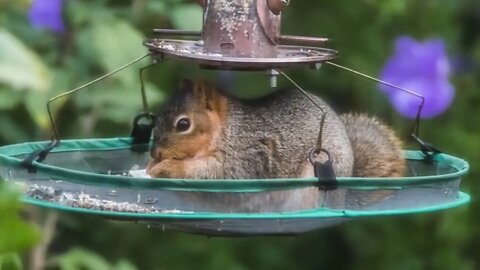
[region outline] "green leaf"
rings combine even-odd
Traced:
[[[48,69],[37,55],[27,47],[23,43],[10,33],[4,29],[0,28],[0,83],[3,83],[17,90],[27,90],[46,91],[50,86],[50,79]]]
[[[24,100],[26,108],[37,127],[44,131],[50,130],[51,128],[46,105],[49,100],[55,96],[66,91],[70,90],[70,84],[71,74],[66,71],[62,70],[52,70],[54,80],[51,87],[49,91],[43,92],[30,92],[26,93]],[[61,107],[65,104],[69,97],[64,97],[53,102],[51,106],[52,110],[51,110],[55,120],[55,115],[59,112]]]
[[[168,11],[167,4],[163,1],[148,1],[146,4],[148,11],[152,13],[160,14],[164,14]]]
[[[93,18],[98,14],[92,14],[92,12],[98,12],[102,7],[100,1],[69,1],[65,9],[65,17],[69,19],[69,21],[73,28],[80,26],[89,22]]]
[[[2,217],[3,221],[0,222],[0,254],[7,252],[14,252],[23,251],[34,246],[40,239],[39,232],[33,225],[26,223],[15,215],[7,215]]]
[[[0,139],[1,139],[7,142],[20,142],[25,141],[32,138],[31,128],[30,130],[27,126],[28,121],[26,121],[20,117],[11,113],[0,113],[0,126],[2,130],[0,133]]]
[[[107,17],[100,20],[95,20],[90,28],[86,29],[79,34],[79,48],[84,56],[90,60],[94,65],[101,67],[103,73],[110,72],[147,53],[145,48],[142,44],[143,40],[142,34],[125,21],[117,18]],[[139,68],[148,64],[147,60],[135,64],[106,79],[101,81],[78,94],[75,98],[75,102],[81,109],[94,111],[96,118],[109,120],[118,123],[130,123],[135,115],[142,110],[140,90]],[[162,92],[157,89],[153,84],[146,82],[146,90],[149,104],[154,104],[162,101],[164,97]]]
[[[130,123],[137,113],[141,112],[143,108],[140,91],[140,83],[138,82],[134,87],[126,86],[118,82],[114,82],[107,80],[101,85],[95,86],[94,88],[87,92],[80,93],[75,100],[80,107],[87,108],[90,110],[95,109],[99,119],[107,120],[117,123]],[[152,110],[154,104],[157,104],[164,100],[165,96],[153,83],[145,82],[145,90],[150,108]]]
[[[199,5],[195,4],[185,4],[181,5],[176,5],[173,9],[171,15],[172,22],[175,28],[186,30],[201,30],[203,21],[203,10]]]
[[[20,256],[18,254],[14,253],[7,253],[5,254],[0,254],[0,270],[21,270],[24,268],[23,267]]]
[[[146,49],[143,45],[143,36],[139,31],[135,29],[127,22],[123,20],[114,18],[103,18],[100,20],[95,20],[91,28],[91,32],[87,36],[91,45],[92,54],[95,58],[94,60],[100,65],[105,73],[109,72],[120,67],[137,58],[147,53]],[[134,85],[138,78],[138,69],[147,64],[144,62],[133,65],[117,74],[112,77],[126,85]]]
[[[91,270],[113,270],[111,269],[120,270],[136,270],[136,268],[132,265],[126,261],[121,261],[114,267],[103,258],[96,254],[90,251],[80,248],[76,248],[71,250],[66,253],[56,257],[51,258],[50,264],[56,265],[62,270],[76,270],[80,269]]]
[[[107,88],[101,89],[96,89],[89,94],[90,104],[93,104],[98,110],[99,118],[119,123],[130,123],[138,112],[142,111],[143,107],[142,106],[140,90],[140,85],[139,83],[132,87],[124,86],[117,83]],[[154,104],[158,103],[164,99],[163,92],[157,89],[153,84],[146,82],[145,89],[150,107]],[[84,94],[85,99],[86,94]]]
[[[9,89],[0,87],[0,110],[6,110],[14,108],[21,101],[24,94],[22,90],[22,92],[18,91],[14,91],[13,89]]]
[[[117,263],[113,269],[114,270],[135,270],[137,269],[134,265],[129,262],[125,260],[122,260]]]
[[[31,247],[39,241],[39,233],[37,228],[30,224],[25,222],[18,217],[18,212],[21,208],[21,204],[19,200],[19,194],[18,189],[11,184],[4,182],[0,182],[0,254],[11,252],[21,251]]]
[[[110,266],[107,261],[95,254],[89,251],[80,248],[76,248],[60,256],[52,258],[52,263],[60,267],[60,269],[65,270],[87,269],[96,270],[109,270]]]
[[[0,177],[0,216],[7,215],[16,214],[21,208],[21,203],[19,199],[21,194],[21,190],[20,185],[16,185],[8,182],[3,181]]]

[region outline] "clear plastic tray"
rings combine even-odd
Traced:
[[[27,143],[0,147],[0,177],[25,187],[24,201],[31,204],[66,211],[97,215],[113,219],[140,221],[164,228],[204,234],[219,235],[294,234],[321,228],[358,217],[405,214],[433,211],[454,207],[469,202],[469,196],[459,191],[461,178],[468,170],[468,162],[445,154],[437,154],[432,162],[425,162],[423,153],[415,151],[405,151],[409,169],[409,176],[400,178],[338,178],[338,188],[334,190],[322,190],[317,187],[318,179],[253,179],[217,180],[161,179],[140,178],[128,176],[129,171],[146,165],[149,158],[149,153],[137,153],[130,150],[132,139],[126,138],[109,139],[66,140],[53,150],[42,163],[34,163],[37,172],[31,174],[20,162],[32,152],[43,148],[46,142]]]

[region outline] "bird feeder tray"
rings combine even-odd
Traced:
[[[408,162],[408,176],[400,178],[369,178],[339,177],[336,190],[324,190],[318,187],[318,179],[260,179],[204,180],[182,179],[154,179],[141,176],[132,177],[132,172],[139,172],[149,159],[148,152],[132,151],[132,138],[65,140],[50,152],[43,162],[34,162],[35,172],[30,171],[22,165],[22,161],[33,152],[43,149],[47,142],[33,142],[0,147],[0,177],[23,187],[24,192],[23,199],[25,203],[62,211],[100,216],[110,219],[141,222],[153,226],[199,234],[232,236],[247,235],[298,234],[358,218],[431,212],[463,205],[469,201],[469,196],[459,190],[462,175],[467,173],[469,166],[466,161],[446,154],[436,154],[431,161],[425,161],[425,155],[419,151],[405,151]],[[308,189],[318,192],[315,204],[307,207],[289,198]]]

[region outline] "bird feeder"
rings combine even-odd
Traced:
[[[153,179],[138,173],[144,169],[150,157],[149,150],[154,116],[150,113],[141,83],[144,113],[135,118],[131,138],[61,140],[51,116],[54,140],[47,142],[30,142],[0,147],[0,178],[23,186],[25,203],[55,210],[93,215],[110,219],[139,222],[162,228],[209,235],[239,236],[246,235],[274,235],[297,234],[360,218],[431,212],[456,207],[469,202],[469,195],[460,191],[461,178],[468,172],[469,164],[461,159],[441,152],[418,137],[418,127],[411,135],[420,145],[419,151],[405,151],[409,175],[399,178],[371,178],[337,177],[334,188],[326,188],[320,177],[309,179],[218,179],[206,180],[184,179]],[[198,0],[203,9],[203,28],[201,32],[166,29],[153,29],[154,37],[144,40],[148,53],[126,65],[85,85],[53,98],[49,103],[80,90],[147,57],[159,64],[166,59],[182,60],[206,69],[241,71],[268,71],[272,87],[276,87],[276,76],[283,76],[302,91],[304,90],[281,70],[292,67],[305,67],[317,69],[324,63],[347,71],[353,71],[332,62],[338,54],[335,50],[324,48],[329,39],[320,37],[289,36],[281,34],[281,14],[289,5],[289,0]],[[309,206],[301,205],[287,199],[308,189],[318,193],[318,200]],[[379,81],[354,70],[355,74]],[[402,91],[414,92],[382,82]],[[377,198],[371,201],[363,198]]]

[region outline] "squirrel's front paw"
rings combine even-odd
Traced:
[[[185,167],[182,161],[178,160],[167,159],[157,163],[153,160],[150,161],[147,167],[147,172],[151,177],[158,178],[185,178]]]

